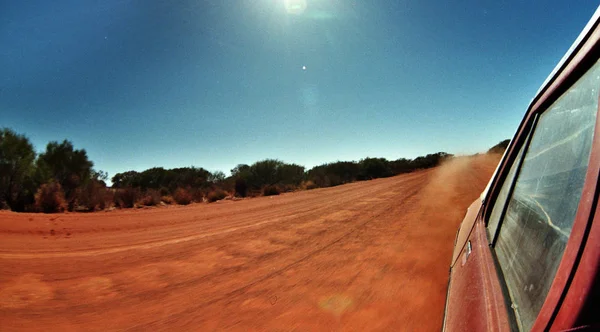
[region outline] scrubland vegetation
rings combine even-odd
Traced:
[[[308,170],[303,166],[274,159],[261,160],[250,165],[241,163],[231,170],[231,176],[226,176],[222,171],[210,172],[200,167],[185,167],[170,169],[156,167],[140,172],[133,170],[115,174],[112,178],[112,187],[107,187],[108,174],[96,169],[84,149],[75,149],[71,141],[65,140],[61,142],[53,141],[48,143],[44,152],[37,154],[28,138],[7,128],[0,129],[0,208],[23,212],[97,211],[112,208],[124,208],[176,204],[185,205],[195,202],[213,202],[228,198],[279,195],[280,193],[334,186],[352,182],[392,176],[437,166],[452,155],[442,152],[411,159],[388,160],[384,158],[365,158],[359,161],[339,161],[316,166]],[[503,141],[488,151],[492,153],[502,152],[509,141]]]
[[[504,153],[504,152],[507,148],[510,142],[510,139],[507,139],[500,142],[488,150],[488,153],[500,153],[498,154]]]

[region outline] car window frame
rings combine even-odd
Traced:
[[[487,228],[491,212],[512,166],[515,162],[519,163],[516,173],[512,180],[507,198],[511,197],[517,179],[533,133],[540,115],[550,109],[551,105],[575,84],[600,58],[600,31],[597,20],[592,27],[560,67],[541,89],[531,103],[524,117],[514,138],[508,148],[493,182],[483,204],[481,217],[487,232]],[[598,184],[600,168],[600,96],[599,100],[590,156],[586,173],[582,192],[570,235],[560,263],[549,291],[534,324],[532,329],[546,329],[550,327],[563,303],[578,265],[593,218],[593,210],[598,200]],[[496,272],[503,289],[507,310],[511,311],[510,306],[511,300],[493,248],[496,243],[507,205],[505,201],[502,213],[492,239],[487,237],[490,251],[493,257]],[[521,159],[517,160],[520,148],[525,146]],[[509,311],[508,315],[514,319]]]
[[[497,241],[501,227],[502,221],[508,209],[508,202],[512,196],[515,187],[531,141],[536,128],[537,122],[539,118],[539,114],[535,114],[527,131],[526,130],[524,140],[521,145],[515,148],[515,154],[513,158],[513,161],[506,169],[502,183],[499,187],[493,202],[490,206],[488,215],[484,215],[485,227],[487,229],[493,208],[498,203],[502,203],[503,205],[498,222],[492,236],[490,237],[488,232],[486,232],[489,246],[494,247]],[[503,202],[498,202],[499,194],[505,182],[509,180],[508,178],[512,167],[516,162],[516,168],[517,167],[513,176],[510,180],[508,192]],[[521,154],[521,148],[523,148],[523,152]]]

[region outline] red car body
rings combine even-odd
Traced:
[[[484,192],[469,208],[457,234],[451,267],[443,330],[448,331],[495,331],[516,330],[549,331],[562,330],[600,330],[600,214],[599,197],[600,151],[600,116],[598,112],[600,84],[600,6],[579,37],[543,85],[531,103],[517,131]]]

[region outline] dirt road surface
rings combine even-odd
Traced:
[[[0,211],[0,330],[60,330],[109,331],[113,330],[284,331],[437,331],[441,328],[450,259],[456,230],[468,206],[483,190],[498,161],[498,157],[481,156],[473,158],[458,158],[438,168],[395,177],[270,197],[183,206],[77,214],[21,214]]]

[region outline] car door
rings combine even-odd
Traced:
[[[598,91],[600,84],[600,65],[596,59],[579,76],[570,71],[570,78],[576,75],[576,80],[560,80],[554,85],[544,103],[536,103],[523,122],[504,159],[503,166],[496,176],[488,197],[471,207],[461,226],[452,263],[444,328],[449,331],[484,330],[541,330],[571,327],[554,325],[556,315],[568,290],[569,281],[577,267],[577,255],[582,250],[591,214],[598,175],[598,151],[592,147],[600,145],[597,133]]]

